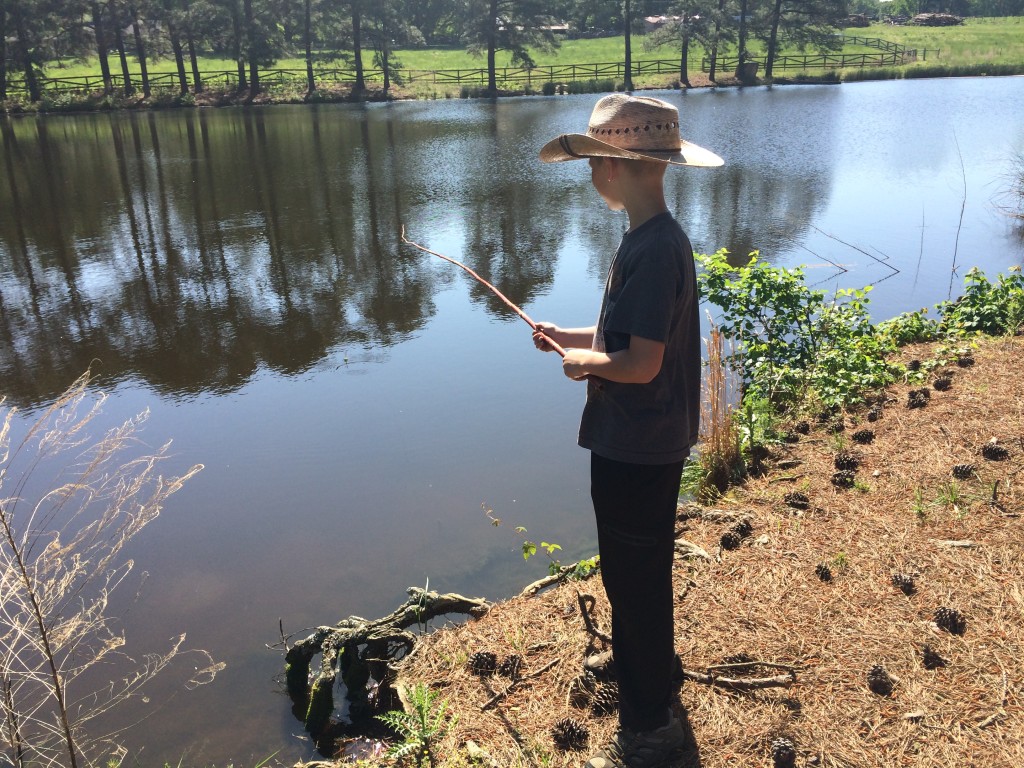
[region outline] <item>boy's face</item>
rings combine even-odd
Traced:
[[[592,185],[605,202],[609,209],[614,211],[623,210],[624,204],[619,195],[616,180],[618,176],[619,169],[614,159],[605,157],[590,157],[589,161]]]

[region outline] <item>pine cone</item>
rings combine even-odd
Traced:
[[[783,433],[782,438],[783,442],[789,444],[793,444],[799,442],[800,435],[796,432],[792,430]]]
[[[1002,461],[1007,459],[1009,455],[1008,451],[1004,446],[1000,445],[993,440],[984,445],[981,452],[984,458],[991,461]]]
[[[827,431],[832,434],[837,434],[843,432],[845,429],[845,420],[841,417],[831,422],[827,426]]]
[[[755,660],[750,655],[744,652],[741,652],[724,657],[722,661],[723,664],[747,664],[752,662]]]
[[[773,762],[773,768],[791,768],[795,766],[796,754],[796,749],[794,744],[789,738],[783,737],[778,737],[771,742],[770,749]]]
[[[468,664],[472,673],[482,677],[491,675],[495,672],[497,665],[497,658],[494,653],[487,651],[478,651],[469,656]]]
[[[585,748],[589,740],[589,731],[583,723],[573,718],[565,717],[556,722],[552,729],[551,734],[556,747],[562,751],[579,750]]]
[[[946,391],[950,389],[952,384],[952,379],[948,376],[941,376],[934,379],[932,386],[937,391]]]
[[[956,609],[943,606],[937,609],[934,616],[934,622],[938,627],[958,636],[965,633],[967,624],[966,617]]]
[[[816,576],[823,582],[830,582],[833,578],[831,570],[827,564],[821,563],[816,566],[815,571]]]
[[[947,666],[947,661],[930,647],[927,643],[922,646],[922,664],[926,669],[933,670]]]
[[[751,522],[747,519],[742,519],[735,524],[732,528],[733,531],[742,538],[746,538],[752,533],[753,529]]]
[[[582,673],[571,680],[568,687],[568,700],[571,705],[577,708],[585,708],[591,706],[597,691],[598,685],[597,680],[594,674],[588,670]]]
[[[514,679],[520,676],[522,668],[522,659],[519,655],[513,654],[503,659],[497,670],[499,675]]]
[[[869,429],[863,429],[857,431],[852,434],[852,439],[859,444],[870,444],[875,439],[875,432]]]
[[[841,488],[850,488],[854,486],[855,482],[855,472],[848,470],[840,470],[833,474],[831,481],[834,486]]]
[[[840,452],[834,458],[834,465],[837,470],[842,471],[853,471],[857,470],[860,464],[860,459],[850,453]]]
[[[907,370],[915,372],[921,369],[921,361],[918,359],[911,359],[907,364]]]
[[[789,506],[796,509],[809,509],[809,498],[804,492],[795,491],[785,494],[784,498],[784,502]]]
[[[611,714],[618,708],[619,702],[619,691],[617,683],[613,682],[606,682],[599,687],[593,700],[592,707],[593,712],[597,715]]]
[[[975,363],[975,358],[969,354],[961,356],[956,360],[956,364],[962,368],[972,367]]]
[[[952,474],[955,479],[962,480],[966,480],[972,478],[975,473],[975,467],[972,463],[955,464],[952,469]]]
[[[924,408],[927,404],[930,397],[930,392],[926,389],[920,389],[918,390],[911,390],[908,394],[908,400],[907,407],[910,409]]]
[[[870,408],[867,412],[866,417],[869,422],[875,422],[881,418],[883,408],[879,405],[875,405]]]
[[[892,693],[894,686],[894,681],[882,665],[875,664],[867,673],[867,682],[868,686],[874,693],[884,696],[888,696]]]
[[[810,424],[806,421],[800,421],[795,424],[793,428],[794,432],[801,435],[808,435],[810,431]]]
[[[734,530],[730,529],[721,536],[720,541],[720,546],[726,550],[734,550],[740,547],[743,538]]]
[[[894,573],[891,578],[892,584],[906,595],[909,596],[915,593],[916,589],[915,581],[913,575],[902,573]]]

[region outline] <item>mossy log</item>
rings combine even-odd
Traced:
[[[390,661],[398,660],[411,651],[416,641],[416,635],[407,629],[413,625],[422,624],[438,616],[459,613],[479,617],[485,614],[491,606],[485,599],[467,597],[453,593],[444,594],[413,587],[408,589],[409,599],[391,614],[376,620],[369,620],[354,616],[340,621],[337,625],[317,627],[311,634],[288,649],[285,658],[285,669],[288,692],[293,701],[306,703],[304,723],[307,731],[316,735],[324,730],[334,709],[333,690],[339,671],[346,683],[362,681],[362,690],[357,692],[349,685],[350,699],[365,699],[365,683],[371,675],[380,682]],[[317,654],[321,655],[320,669],[310,686],[310,663]]]

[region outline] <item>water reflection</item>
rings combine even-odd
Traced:
[[[3,184],[0,190],[0,242],[0,379],[13,403],[30,406],[51,397],[90,364],[111,381],[134,376],[173,396],[236,390],[262,366],[288,374],[308,369],[336,346],[386,348],[418,332],[433,314],[438,269],[399,242],[400,227],[426,234],[460,219],[467,263],[521,305],[550,290],[561,249],[573,234],[592,246],[594,274],[603,272],[618,235],[607,227],[579,164],[553,169],[535,162],[535,151],[544,136],[584,124],[589,103],[577,102],[564,129],[544,101],[436,104],[100,115],[3,121]],[[670,189],[676,204],[696,222],[714,221],[713,248],[725,243],[736,254],[798,236],[827,196],[827,162],[801,172],[764,173],[754,164],[737,163],[720,173],[693,175]],[[487,291],[474,284],[471,298],[502,318],[509,311]],[[685,105],[690,116],[715,114]]]

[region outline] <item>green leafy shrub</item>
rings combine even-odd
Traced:
[[[697,257],[703,269],[697,280],[702,297],[721,308],[720,329],[737,346],[732,361],[741,371],[746,393],[764,399],[781,410],[810,401],[827,405],[842,405],[860,400],[867,391],[884,386],[895,379],[899,368],[886,360],[894,346],[888,338],[875,332],[867,311],[869,286],[861,289],[842,289],[829,300],[825,291],[808,288],[801,268],[776,268],[760,260],[756,251],[744,267],[734,267],[728,262],[726,250]]]
[[[1024,320],[1024,278],[1019,267],[1012,267],[1008,275],[999,274],[995,283],[991,282],[977,267],[969,270],[965,277],[965,293],[954,301],[936,305],[942,317],[941,325],[945,334],[958,333],[964,334],[979,333],[998,335],[1016,331]]]

